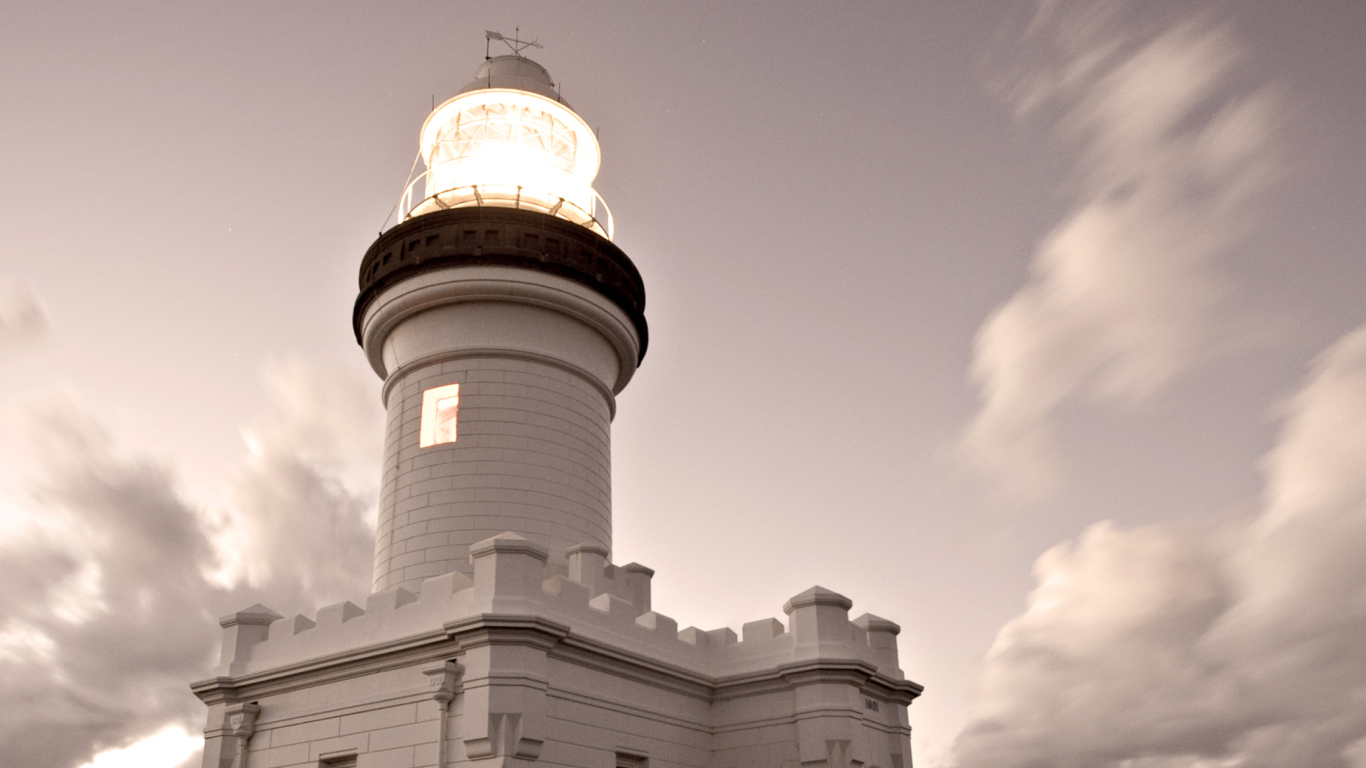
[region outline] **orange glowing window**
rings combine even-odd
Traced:
[[[424,448],[440,444],[457,442],[457,424],[459,397],[459,384],[451,384],[426,390],[423,394],[423,399],[420,429],[420,447]]]

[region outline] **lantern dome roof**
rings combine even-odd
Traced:
[[[538,63],[519,55],[510,54],[486,59],[476,72],[475,79],[459,90],[457,95],[476,90],[490,88],[501,88],[521,90],[537,94],[564,103],[555,89],[554,83],[546,69]]]

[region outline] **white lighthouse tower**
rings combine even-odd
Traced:
[[[346,602],[286,619],[260,604],[223,618],[223,649],[218,669],[191,688],[207,705],[205,768],[527,766],[690,768],[902,768],[910,764],[907,706],[923,690],[898,668],[895,624],[871,615],[849,619],[851,600],[818,586],[783,605],[788,622],[766,617],[735,631],[685,629],[652,608],[649,567],[611,564],[610,426],[616,399],[643,360],[648,339],[643,281],[629,258],[612,243],[612,216],[592,185],[601,159],[596,135],[560,97],[546,69],[521,55],[526,43],[510,39],[511,54],[486,59],[473,81],[432,112],[419,132],[424,171],[403,192],[397,223],[372,244],[362,260],[353,329],[382,385],[387,424],[372,593],[360,604]]]
[[[599,167],[599,145],[590,127],[558,97],[547,70],[518,54],[487,59],[472,82],[430,114],[420,133],[421,155],[428,168],[407,187],[399,206],[400,223],[373,243],[361,264],[361,291],[354,314],[355,332],[383,386],[388,425],[373,588],[416,588],[423,579],[456,570],[470,572],[469,546],[507,530],[549,547],[558,566],[569,548],[582,544],[607,554],[611,546],[610,429],[616,394],[626,387],[645,351],[644,285],[632,262],[611,242],[611,216],[591,185]]]

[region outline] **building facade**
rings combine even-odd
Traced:
[[[473,82],[431,113],[420,134],[426,171],[405,190],[396,225],[381,235],[362,259],[353,330],[380,378],[387,422],[372,594],[361,605],[349,601],[287,619],[260,604],[223,618],[223,652],[213,676],[191,687],[207,705],[205,768],[525,766],[691,768],[902,768],[911,764],[907,707],[923,690],[899,669],[895,623],[867,614],[850,619],[851,600],[816,586],[783,605],[786,621],[764,617],[735,631],[683,629],[651,604],[649,567],[611,564],[610,427],[616,399],[643,360],[648,342],[643,281],[628,257],[612,243],[611,213],[591,186],[601,157],[594,132],[559,96],[547,71],[515,52],[486,60]]]

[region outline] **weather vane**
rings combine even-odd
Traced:
[[[542,47],[536,40],[524,41],[519,39],[520,27],[515,27],[514,37],[509,38],[496,31],[486,31],[486,59],[489,58],[489,51],[488,46],[490,41],[497,40],[506,44],[511,50],[514,55],[521,56],[523,50],[533,47],[538,48]]]

